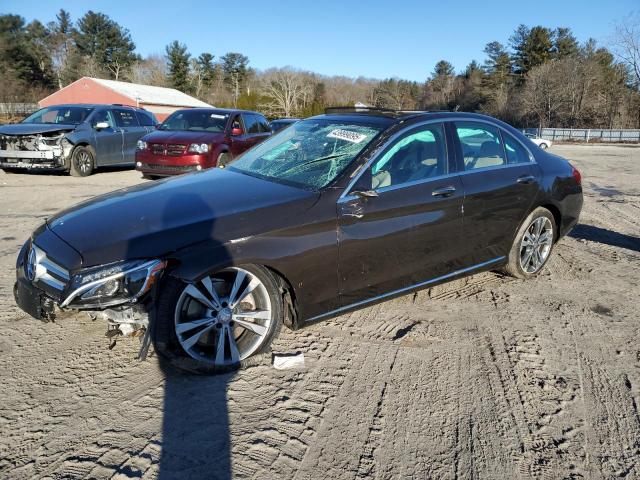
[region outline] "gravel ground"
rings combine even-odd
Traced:
[[[145,362],[135,361],[140,339],[124,338],[110,351],[103,324],[72,313],[48,325],[26,317],[15,307],[12,294],[15,255],[26,236],[49,214],[91,196],[142,181],[134,171],[103,172],[86,179],[43,175],[0,175],[0,385],[0,478],[222,478],[233,477],[280,478],[640,478],[640,330],[639,315],[640,239],[640,148],[617,146],[558,146],[550,150],[571,159],[584,175],[585,203],[581,224],[557,246],[547,267],[537,279],[525,282],[488,272],[404,297],[281,336],[274,348],[282,353],[304,352],[307,366],[296,370],[276,370],[265,364],[225,376],[195,377],[161,371],[155,355]]]

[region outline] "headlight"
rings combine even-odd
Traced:
[[[197,154],[207,153],[209,150],[209,145],[205,143],[201,143],[203,144],[191,144],[187,150],[191,153],[199,153]]]
[[[148,146],[146,141],[138,140],[137,143],[137,149],[140,150],[146,150]]]
[[[166,266],[166,262],[158,260],[145,261],[137,261],[123,262],[115,264],[88,269],[73,276],[72,281],[72,293],[60,304],[61,308],[68,306],[74,308],[99,308],[117,305],[136,301],[151,289]]]

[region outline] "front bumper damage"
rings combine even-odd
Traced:
[[[64,169],[74,145],[67,139],[64,132],[54,132],[47,134],[21,135],[0,135],[0,168],[35,169]]]
[[[49,258],[44,265],[50,269],[48,273],[44,273],[36,267],[35,279],[29,270],[29,242],[27,242],[19,254],[16,266],[16,281],[14,285],[14,298],[19,308],[34,318],[46,322],[54,321],[62,312],[77,311],[84,311],[94,320],[105,321],[107,328],[106,336],[111,339],[109,348],[113,348],[116,336],[143,336],[139,355],[139,359],[145,359],[150,345],[149,324],[154,311],[153,307],[156,294],[155,286],[143,297],[134,303],[128,303],[104,309],[85,309],[69,307],[60,308],[69,293],[67,286],[60,290],[52,287],[56,280],[63,279],[64,273],[51,268],[57,264]]]

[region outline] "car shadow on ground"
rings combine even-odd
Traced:
[[[227,479],[232,478],[229,423],[227,403],[227,386],[235,374],[201,375],[186,372],[175,367],[172,360],[160,358],[159,365],[165,375],[161,449],[157,479],[164,480],[181,478],[200,479]],[[231,260],[228,250],[215,237],[214,223],[218,215],[211,203],[197,193],[184,192],[165,196],[160,225],[163,242],[174,242],[179,245],[190,235],[202,239],[217,253],[210,261],[226,262]],[[129,242],[129,254],[135,256],[141,244],[149,241],[141,238]],[[173,318],[169,318],[166,329],[173,329]],[[159,295],[164,294],[161,288]]]
[[[616,247],[623,248],[635,251],[640,253],[640,238],[591,225],[579,224],[570,232],[569,236],[574,238],[588,240]]]
[[[165,384],[161,452],[158,479],[163,480],[180,478],[207,479],[227,479],[232,477],[231,460],[231,450],[227,401],[227,386],[234,375],[229,374],[210,376],[198,376],[173,369],[165,369]]]

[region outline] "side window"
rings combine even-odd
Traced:
[[[244,120],[246,132],[244,133],[251,134],[255,134],[260,133],[260,129],[257,117],[251,114],[241,114]]]
[[[153,126],[157,123],[155,119],[152,115],[152,114],[142,111],[136,111],[136,115],[139,123],[142,126]]]
[[[519,142],[511,135],[503,131],[502,133],[502,137],[504,141],[507,158],[509,164],[527,163],[531,162],[530,154],[523,145]]]
[[[92,127],[100,123],[104,122],[108,123],[110,128],[115,128],[114,121],[110,111],[105,109],[97,112],[96,113],[91,121]]]
[[[258,119],[260,131],[262,133],[270,133],[271,129],[269,123],[264,116],[260,115],[257,116]]]
[[[498,129],[488,124],[477,122],[455,122],[456,129],[463,153],[465,170],[469,170],[499,166],[507,164],[503,147]]]
[[[246,129],[243,125],[243,123],[239,114],[238,114],[233,117],[233,119],[231,123],[231,129],[237,129],[235,128],[242,129],[243,133],[247,133]]]
[[[139,126],[138,122],[136,118],[134,110],[118,109],[111,110],[114,114],[116,125],[119,127],[124,127],[122,128],[131,127],[135,127]]]
[[[443,124],[431,124],[409,132],[390,146],[382,156],[372,164],[370,173],[371,183],[371,189],[377,189],[421,180],[442,175],[447,173],[447,164],[446,143]]]

